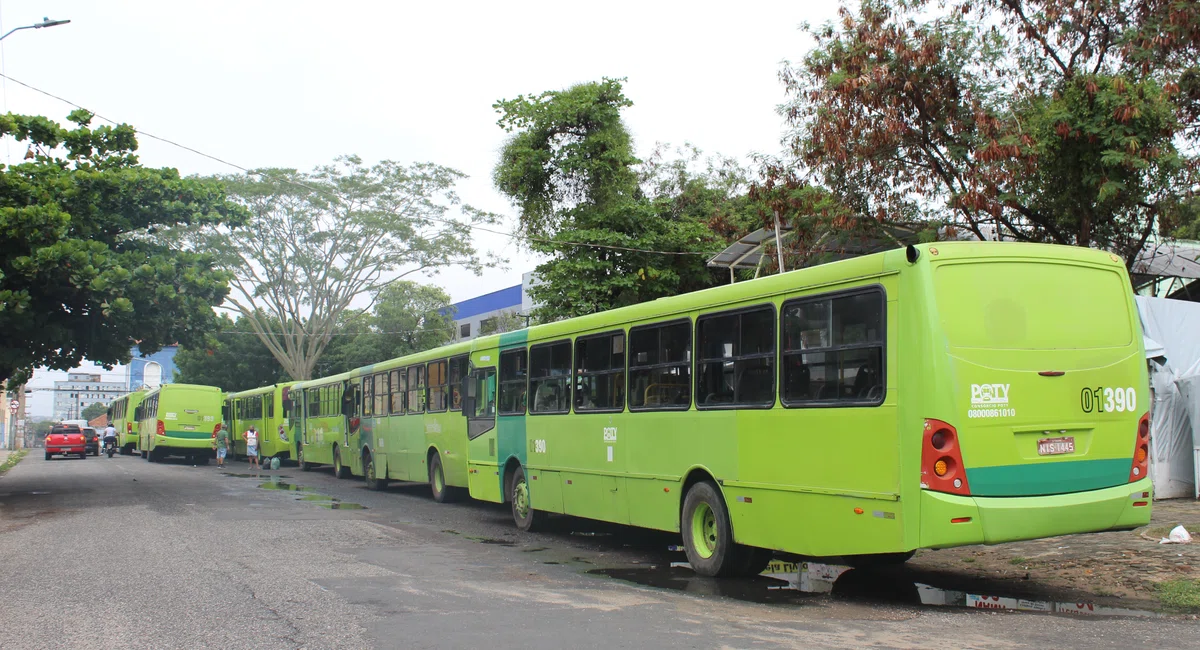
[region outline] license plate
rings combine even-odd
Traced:
[[[1038,440],[1038,454],[1043,456],[1048,455],[1057,455],[1074,453],[1075,449],[1075,442],[1073,437],[1059,437]]]
[[[184,425],[183,430],[188,431],[195,431],[197,427],[193,426],[185,426]]]

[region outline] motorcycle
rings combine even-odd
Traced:
[[[110,438],[105,440],[105,452],[110,460],[114,454],[117,451],[117,447],[115,438]]]

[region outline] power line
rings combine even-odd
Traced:
[[[681,256],[695,255],[704,256],[713,256],[716,252],[680,251],[663,251],[623,246],[566,241],[500,231],[477,225],[465,224],[451,220],[440,219],[433,217],[408,217],[408,221],[424,221],[457,227],[463,227],[520,240],[560,246],[572,246],[640,253]],[[247,174],[268,178],[268,175],[245,167],[172,140],[134,128],[135,133],[190,152],[200,156],[236,169]],[[16,79],[0,71],[0,78],[13,82],[35,92],[88,112],[95,117],[114,125],[123,124],[74,102]],[[320,194],[326,194],[323,190],[286,178],[277,178],[276,180]]]

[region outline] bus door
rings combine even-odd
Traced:
[[[363,469],[361,465],[361,455],[358,451],[361,446],[361,382],[352,380],[343,381],[342,411],[344,418],[344,423],[342,439],[342,461],[355,475],[363,475]]]
[[[496,418],[497,376],[495,367],[472,368],[463,381],[462,414],[467,420],[466,432],[468,440],[467,451],[469,492],[473,498],[495,502],[503,501],[499,486],[495,436]]]

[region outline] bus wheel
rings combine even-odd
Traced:
[[[142,459],[148,459],[148,455],[146,450],[142,449],[138,451]]]
[[[681,523],[681,531],[687,557],[692,568],[697,574],[710,577],[729,577],[748,565],[734,542],[727,509],[718,489],[712,482],[703,481],[693,485],[685,497]]]
[[[435,453],[430,457],[429,470],[429,481],[433,498],[437,503],[449,503],[457,500],[455,490],[447,486],[445,482],[444,473],[440,459],[440,454]]]
[[[297,452],[297,463],[301,471],[309,471],[313,468],[312,464],[305,462],[304,457],[303,451],[302,449]]]
[[[364,454],[364,468],[366,485],[369,489],[376,490],[383,490],[387,485],[387,478],[381,479],[376,474],[377,470],[376,465],[373,460],[373,454],[368,452]]]
[[[739,545],[737,551],[740,561],[737,570],[738,577],[752,577],[761,573],[765,570],[775,556],[772,550],[755,547]]]
[[[335,445],[333,455],[334,477],[340,479],[345,479],[350,477],[350,473],[349,468],[343,465],[340,456],[340,449]]]
[[[526,532],[535,532],[541,528],[546,517],[545,513],[532,509],[528,484],[523,467],[518,466],[513,476],[510,498],[514,522],[519,529]]]

